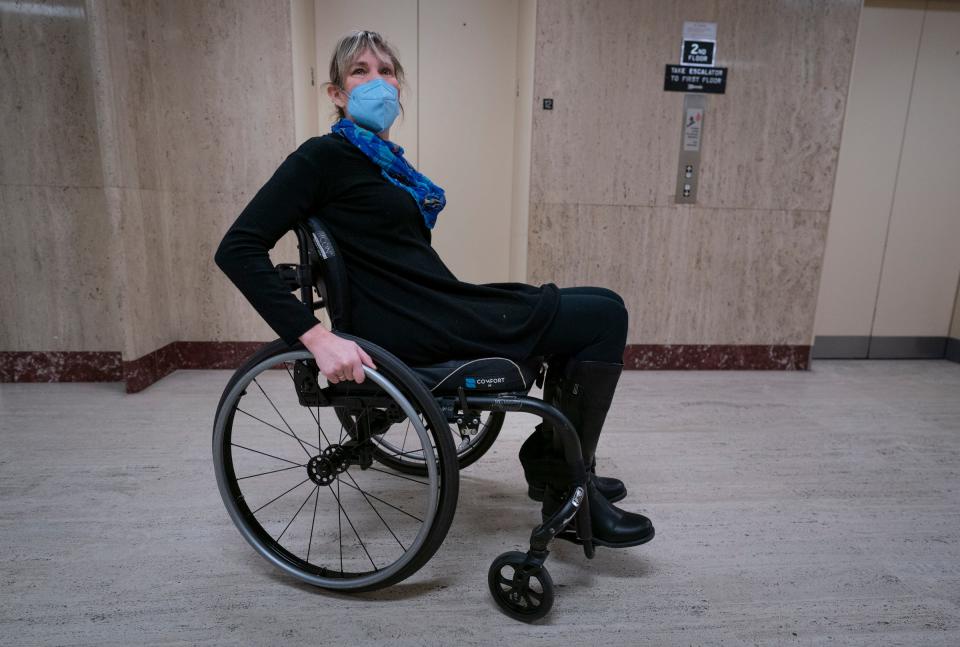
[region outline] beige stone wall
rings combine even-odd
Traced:
[[[726,3],[707,2],[542,0],[538,3],[528,270],[532,282],[553,280],[562,286],[592,284],[610,287],[624,295],[631,313],[630,344],[809,344],[860,5],[856,0],[797,2],[754,0]],[[664,65],[678,60],[683,20],[718,22],[718,64],[730,67],[726,95],[708,97],[698,205],[681,207],[673,203],[684,95],[662,91]],[[554,111],[540,110],[543,97],[554,98]]]
[[[172,341],[266,339],[272,335],[259,318],[247,316],[248,305],[213,263],[213,254],[222,235],[248,201],[294,147],[293,88],[289,3],[281,0],[221,3],[182,0],[128,4],[89,1],[96,48],[94,59],[100,85],[98,112],[104,161],[106,191],[122,252],[118,274],[125,282],[123,359],[135,359]],[[288,240],[275,251],[292,255]]]
[[[187,0],[124,3],[90,0],[71,4],[59,3],[57,11],[1,11],[0,20],[4,45],[18,65],[0,67],[0,111],[7,126],[0,134],[0,210],[4,221],[0,305],[4,315],[0,343],[2,350],[121,350],[124,360],[136,359],[173,341],[269,339],[273,334],[212,262],[217,243],[239,212],[295,145],[289,1],[223,3]],[[284,260],[295,258],[293,240],[286,240],[274,251]]]
[[[111,268],[112,225],[107,215],[96,123],[89,40],[83,2],[58,2],[58,15],[0,10],[0,49],[3,53],[0,75],[0,233],[0,350],[25,351],[118,350],[120,341],[118,290]]]
[[[514,166],[528,167],[529,97],[524,118],[516,119],[517,72],[532,66],[532,38],[527,60],[517,60],[517,44],[533,32],[533,2],[419,1],[248,0],[228,3],[186,0],[121,2],[90,0],[63,7],[69,18],[49,10],[2,13],[4,42],[25,65],[4,68],[3,112],[17,127],[3,131],[0,206],[11,223],[2,239],[4,263],[2,350],[122,350],[123,359],[134,360],[173,341],[266,340],[276,336],[211,261],[215,247],[231,222],[289,152],[308,136],[328,131],[331,111],[322,86],[333,41],[347,30],[360,27],[381,29],[398,47],[409,71],[404,117],[394,134],[412,160],[448,188],[451,204],[434,238],[448,264],[468,281],[521,280],[526,244],[508,242],[515,215],[526,211],[526,185],[513,194]],[[276,262],[296,259],[294,236],[288,235],[272,253]],[[529,71],[523,80],[525,95],[533,94]],[[431,124],[421,142],[420,116]],[[431,83],[419,83],[421,67],[429,72]],[[45,262],[39,250],[47,250],[58,263]],[[519,147],[514,136],[515,121],[523,132]],[[307,83],[313,65],[315,85]]]
[[[525,137],[531,137],[529,239],[526,254],[499,240],[495,275],[482,275],[490,265],[455,256],[465,236],[437,237],[466,280],[513,280],[526,261],[528,281],[607,285],[622,292],[631,308],[630,343],[809,344],[859,6],[855,0],[806,4],[745,0],[720,6],[715,2],[539,0],[534,43],[525,42],[525,24],[533,22],[532,1],[495,8],[460,3],[416,17],[406,2],[394,7],[408,22],[355,25],[394,30],[405,57],[435,75],[462,75],[462,61],[438,59],[438,52],[460,51],[455,26],[495,30],[518,18],[497,46],[516,77],[490,79],[501,117],[495,123],[517,133],[508,142],[486,138],[483,155],[507,161],[492,174],[510,173],[508,185],[524,193]],[[217,3],[182,0],[123,3],[90,0],[61,4],[72,18],[1,12],[0,35],[22,65],[2,67],[0,105],[6,126],[0,133],[0,211],[4,220],[0,345],[3,350],[118,350],[132,360],[175,340],[256,340],[275,336],[211,261],[217,242],[244,205],[297,143],[289,1]],[[682,94],[662,92],[663,64],[676,61],[684,19],[719,22],[719,63],[731,67],[727,95],[709,97],[699,205],[673,204]],[[476,129],[446,122],[423,138],[415,118],[407,118],[397,136],[427,173],[444,176],[456,137],[475,137]],[[331,44],[323,26],[381,14],[382,3],[317,3],[316,59],[325,65]],[[415,76],[407,105],[410,114],[441,121],[444,80],[421,83]],[[482,214],[469,215],[472,194],[485,186],[451,177],[446,180],[467,208],[462,222],[482,227]],[[535,52],[532,125],[526,128],[529,99],[503,87],[524,89],[525,51]],[[511,215],[494,214],[504,233],[519,225],[516,194],[493,195]],[[289,236],[275,249],[274,260],[293,260],[296,250]],[[539,110],[542,97],[554,97],[555,111]],[[311,129],[301,113],[300,137]],[[480,244],[467,250],[488,258]]]

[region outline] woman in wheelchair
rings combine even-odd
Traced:
[[[629,314],[617,293],[601,288],[505,283],[476,285],[458,281],[431,246],[431,231],[446,200],[443,190],[413,168],[403,157],[403,149],[390,141],[390,127],[401,110],[399,95],[404,80],[403,69],[391,46],[376,33],[363,30],[340,39],[331,61],[327,91],[339,118],[328,135],[311,138],[289,155],[229,228],[215,255],[216,263],[289,347],[301,341],[330,385],[365,382],[365,368],[377,369],[379,363],[350,336],[329,331],[315,316],[312,309],[294,296],[271,262],[268,253],[285,233],[315,216],[331,234],[345,269],[349,307],[350,334],[381,347],[413,368],[463,358],[504,357],[522,363],[544,358],[548,366],[543,384],[543,399],[566,415],[579,437],[584,463],[589,472],[586,489],[594,544],[613,547],[635,546],[650,540],[655,532],[648,518],[613,506],[628,493],[621,480],[596,475],[595,451],[621,372]],[[545,418],[521,447],[520,457],[531,498],[541,502],[544,519],[558,510],[570,485],[570,469],[552,424]]]

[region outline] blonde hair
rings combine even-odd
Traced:
[[[404,85],[404,72],[394,49],[379,33],[368,30],[359,30],[342,37],[337,44],[330,62],[328,84],[344,90],[343,83],[349,72],[349,68],[364,51],[370,50],[378,59],[390,61],[394,69],[394,75],[401,87]],[[345,117],[344,110],[336,105],[336,112],[339,119]],[[403,109],[401,102],[401,114]]]

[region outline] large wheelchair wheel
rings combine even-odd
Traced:
[[[426,470],[423,452],[418,448],[411,448],[409,441],[413,427],[412,421],[404,419],[398,422],[392,421],[389,428],[375,438],[376,452],[380,460],[403,473],[416,476],[425,476]],[[462,435],[457,424],[449,424],[451,442],[455,445],[458,465],[459,469],[464,469],[479,460],[491,447],[501,431],[505,416],[504,412],[482,412],[476,432],[472,434]],[[341,409],[341,421],[348,429],[359,421]]]
[[[344,335],[358,343],[374,360],[378,370],[367,369],[365,383],[327,385],[308,350],[278,341],[264,347],[233,375],[221,399],[214,422],[213,445],[214,464],[219,490],[230,516],[246,540],[268,561],[300,580],[329,589],[356,591],[377,589],[399,582],[421,568],[440,546],[453,519],[458,491],[458,474],[455,449],[445,419],[434,398],[413,373],[395,357],[369,342]],[[389,452],[377,439],[383,418],[411,420],[408,449],[425,457],[420,478],[398,472],[387,460]],[[359,423],[348,429],[340,421],[343,410]]]

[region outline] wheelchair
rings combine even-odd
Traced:
[[[495,558],[488,571],[488,587],[499,609],[516,620],[531,622],[547,615],[554,601],[554,585],[545,565],[549,543],[557,537],[582,545],[586,558],[594,557],[585,471],[578,436],[568,419],[556,408],[528,395],[534,383],[542,386],[545,368],[541,357],[522,364],[506,358],[484,358],[410,367],[377,345],[351,335],[345,268],[332,237],[319,219],[312,216],[296,227],[300,263],[276,266],[285,282],[311,310],[326,308],[337,335],[354,341],[372,357],[378,369],[365,368],[365,382],[327,383],[309,351],[299,343],[291,347],[279,339],[262,347],[233,374],[220,398],[213,427],[213,458],[218,487],[229,516],[255,551],[279,569],[306,583],[334,591],[359,592],[383,588],[409,577],[428,561],[444,540],[456,511],[460,469],[478,460],[496,440],[507,412],[528,412],[552,424],[575,480],[559,510],[532,530],[528,552],[510,551]]]

